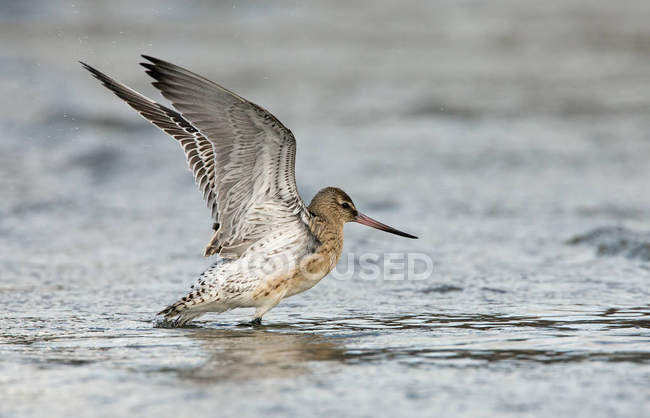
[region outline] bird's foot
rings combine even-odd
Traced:
[[[237,325],[237,326],[242,327],[258,327],[262,325],[262,321],[261,317],[257,317],[252,320],[248,322],[244,322]]]

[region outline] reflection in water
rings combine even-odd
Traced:
[[[288,333],[272,332],[262,329],[240,330],[198,329],[188,334],[190,338],[199,340],[202,347],[209,357],[207,361],[199,367],[181,371],[181,377],[211,381],[293,377],[310,372],[305,363],[315,361],[343,361],[345,352],[329,339],[316,335],[301,333]]]
[[[326,318],[302,317],[289,323],[277,323],[259,328],[242,327],[198,321],[202,327],[169,330],[151,329],[148,320],[141,324],[128,322],[122,327],[76,327],[76,317],[68,317],[60,322],[64,328],[44,327],[45,321],[38,317],[8,317],[0,339],[0,353],[7,355],[19,354],[20,358],[39,364],[82,367],[92,363],[124,364],[131,369],[174,373],[182,378],[204,382],[221,382],[266,379],[287,379],[310,373],[318,362],[327,362],[345,368],[366,365],[404,365],[408,367],[483,367],[520,365],[592,362],[650,364],[650,306],[605,308],[586,311],[555,311],[527,315],[425,312],[398,315],[354,314]]]
[[[397,362],[413,366],[443,366],[462,367],[505,362],[543,363],[575,363],[584,361],[650,363],[650,354],[646,345],[650,323],[650,309],[645,307],[632,308],[543,316],[522,316],[491,314],[457,314],[425,313],[394,316],[358,315],[325,319],[302,319],[301,323],[275,325],[258,329],[221,329],[199,328],[191,330],[187,336],[201,341],[201,347],[210,358],[200,367],[184,370],[181,375],[188,378],[214,381],[238,379],[283,378],[309,373],[309,362],[334,361],[349,365],[355,364]],[[364,342],[366,334],[383,337],[381,341],[370,344]],[[619,332],[624,332],[625,338],[618,338]]]

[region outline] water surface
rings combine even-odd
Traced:
[[[650,227],[650,118],[650,4],[639,0],[621,4],[576,0],[524,5],[515,0],[450,2],[358,2],[333,8],[328,2],[256,4],[245,2],[183,6],[169,2],[125,2],[103,6],[94,3],[26,2],[0,6],[0,93],[4,98],[0,145],[0,389],[2,416],[280,416],[449,416],[650,417],[650,266],[646,257]],[[411,241],[355,225],[346,226],[345,252],[356,260],[365,253],[419,253],[431,258],[434,272],[424,280],[365,280],[357,273],[345,280],[328,277],[312,290],[285,301],[266,315],[263,328],[240,326],[252,315],[247,309],[202,317],[193,327],[180,329],[153,328],[152,315],[181,294],[211,261],[200,257],[212,224],[177,146],[103,89],[76,64],[78,58],[159,99],[137,63],[140,52],[183,63],[268,108],[295,133],[298,143],[297,169],[300,192],[307,201],[321,187],[335,184],[348,192],[362,212],[421,237]]]

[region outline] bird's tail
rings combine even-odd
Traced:
[[[180,301],[167,307],[158,313],[154,323],[156,327],[170,328],[181,327],[189,323],[194,319],[204,313],[190,310],[186,307],[184,302]]]

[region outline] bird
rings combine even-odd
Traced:
[[[211,213],[212,221],[212,236],[204,251],[204,256],[217,256],[217,260],[199,276],[186,294],[157,314],[163,323],[172,327],[182,327],[209,311],[219,313],[239,307],[256,308],[250,324],[260,326],[263,315],[284,299],[312,288],[334,268],[342,253],[344,223],[354,222],[412,239],[417,237],[381,223],[358,211],[351,198],[339,187],[326,187],[319,191],[307,206],[298,193],[295,177],[296,140],[292,132],[268,111],[220,85],[182,67],[148,55],[142,55],[145,61],[140,64],[153,79],[152,85],[171,103],[172,109],[152,100],[81,61],[81,65],[105,86],[142,116],[176,140],[183,149],[190,169]]]

